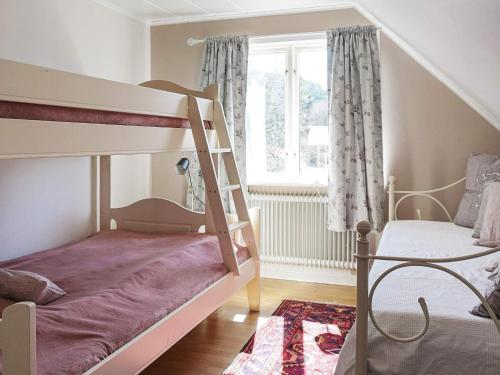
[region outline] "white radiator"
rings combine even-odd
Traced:
[[[342,233],[329,231],[327,227],[328,220],[327,197],[318,195],[298,195],[249,193],[249,207],[261,207],[261,236],[260,251],[262,261],[279,263],[349,269],[355,269],[355,262],[353,256],[356,250],[356,231],[340,232]]]

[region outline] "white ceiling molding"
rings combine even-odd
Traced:
[[[151,25],[154,26],[174,24],[200,22],[224,20],[268,16],[290,14],[305,13],[343,9],[354,8],[354,4],[350,1],[340,2],[332,4],[303,7],[281,10],[255,11],[241,11],[222,13],[211,13],[199,15],[171,17],[169,17],[162,19],[156,19],[151,21]]]
[[[395,32],[388,27],[358,3],[354,3],[354,8],[374,25],[378,27],[387,37],[419,64],[437,79],[441,82],[490,123],[500,131],[500,119],[492,113],[478,100],[475,97],[465,90],[446,74],[440,70],[427,59],[418,52],[409,44],[405,41]]]

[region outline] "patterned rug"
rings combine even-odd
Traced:
[[[256,332],[228,368],[224,371],[222,375],[321,375],[334,374],[340,350],[344,342],[345,337],[355,321],[355,308],[346,306],[288,300],[284,300],[270,318],[259,318]]]

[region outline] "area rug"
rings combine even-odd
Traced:
[[[224,371],[222,375],[329,375],[334,373],[340,350],[347,334],[355,322],[355,307],[288,300],[284,300],[270,318],[260,318],[257,330],[228,368]]]

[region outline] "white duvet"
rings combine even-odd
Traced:
[[[369,355],[368,372],[373,375],[408,374],[493,375],[500,374],[500,336],[491,320],[471,315],[469,312],[480,300],[462,283],[444,272],[422,267],[409,267],[395,271],[384,279],[375,292],[373,307],[376,319],[385,330],[394,335],[408,337],[418,333],[423,328],[424,318],[417,300],[421,296],[426,299],[430,315],[430,327],[425,336],[414,343],[398,343],[385,338],[369,323]],[[396,221],[387,224],[376,255],[386,255],[429,258],[458,256],[488,250],[483,247],[473,246],[472,230],[451,223],[422,221]],[[499,253],[474,260],[442,264],[463,276],[482,292],[491,284],[484,267],[500,257]],[[354,374],[355,334],[355,328],[348,335],[341,352],[335,375]],[[386,270],[397,262],[375,261],[370,272],[370,286]]]

